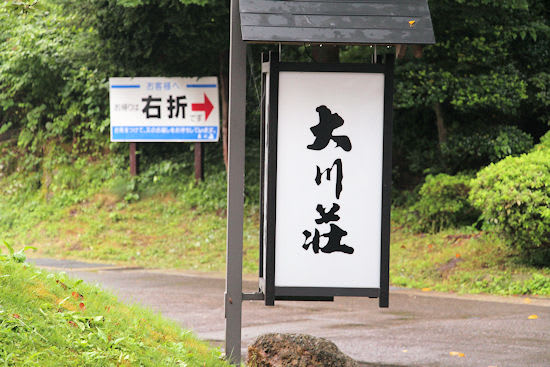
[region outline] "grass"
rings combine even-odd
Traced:
[[[502,240],[493,234],[474,230],[467,228],[430,234],[414,234],[407,228],[394,225],[392,231],[390,279],[394,285],[420,289],[462,293],[485,293],[501,295],[529,295],[550,296],[550,268],[537,268],[521,262],[517,254],[502,242]]]
[[[38,250],[35,256],[43,256],[105,261],[127,265],[223,272],[225,268],[225,239],[226,235],[225,202],[226,182],[224,172],[209,173],[204,183],[196,185],[191,173],[166,171],[164,163],[155,170],[143,172],[139,179],[134,179],[114,168],[117,163],[108,161],[93,163],[80,159],[75,164],[52,169],[49,173],[38,175],[16,173],[7,177],[0,177],[0,233],[2,238],[14,243],[27,245],[34,244]],[[250,273],[257,271],[258,249],[256,245],[258,236],[256,230],[258,226],[257,207],[250,203],[247,207],[244,225],[244,271]]]
[[[63,175],[53,176],[47,193],[44,188],[30,189],[19,180],[8,177],[0,180],[0,234],[12,243],[35,246],[38,250],[34,256],[58,257],[115,263],[125,265],[224,273],[226,249],[225,178],[223,173],[208,175],[205,184],[195,185],[191,176],[180,177],[176,180],[168,175],[148,175],[154,178],[144,185],[93,165],[83,165],[76,170],[82,172],[80,180],[66,180]],[[539,268],[522,263],[517,255],[495,235],[466,228],[432,234],[415,234],[407,228],[394,223],[392,227],[390,266],[390,279],[393,285],[465,293],[487,293],[505,295],[519,295],[524,294],[550,296],[550,267]],[[247,274],[258,274],[258,205],[249,203],[245,206],[243,260],[243,271]],[[70,177],[78,177],[73,168],[65,168]],[[138,185],[146,186],[146,190],[135,189]]]
[[[119,302],[111,295],[95,287],[70,278],[63,274],[52,274],[13,260],[0,257],[0,365],[5,366],[184,366],[229,366],[220,357],[220,352],[199,341],[189,332],[151,312],[137,306],[129,306]]]
[[[141,266],[221,272],[225,270],[225,246],[226,228],[225,209],[207,210],[189,207],[186,203],[170,194],[159,194],[131,203],[117,200],[115,196],[108,194],[98,194],[88,201],[62,209],[60,215],[54,220],[40,221],[36,226],[24,232],[9,232],[6,238],[15,243],[33,244],[38,249],[37,256],[74,258],[112,262]],[[258,211],[248,208],[245,224],[245,272],[252,273],[257,270],[258,249],[256,232],[258,221],[254,214]]]

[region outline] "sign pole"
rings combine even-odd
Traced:
[[[203,165],[204,167],[203,149],[204,147],[202,143],[198,142],[194,144],[194,157],[195,175],[195,179],[197,183],[204,180],[204,174]]]
[[[130,158],[130,173],[132,177],[136,176],[138,172],[138,168],[136,152],[136,147],[137,143],[133,142],[131,142],[129,147],[130,153],[129,152]]]
[[[246,89],[246,45],[242,40],[239,11],[239,0],[231,0],[230,50],[229,99],[229,110],[228,179],[227,208],[227,251],[225,307],[226,323],[225,339],[226,343],[225,352],[230,362],[236,365],[240,364],[241,354],[242,289],[243,218],[244,212],[244,185],[245,151]]]

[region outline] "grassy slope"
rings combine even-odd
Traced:
[[[68,278],[62,274],[49,274],[34,267],[0,259],[0,365],[5,366],[194,366],[228,366],[220,358],[219,353],[174,324],[149,311],[136,306],[130,306],[120,303],[112,296],[95,287]]]
[[[39,251],[32,256],[63,257],[141,266],[219,272],[225,270],[225,245],[226,229],[225,210],[221,208],[225,199],[225,180],[223,175],[211,176],[204,185],[195,186],[191,181],[163,186],[163,178],[145,185],[153,190],[136,201],[127,202],[123,199],[128,193],[128,182],[109,167],[85,163],[58,169],[52,177],[48,192],[43,188],[24,191],[28,177],[12,178],[0,178],[0,237],[18,245],[35,245]],[[488,233],[474,232],[469,228],[430,235],[414,235],[404,228],[393,225],[392,233],[390,277],[393,284],[401,286],[460,292],[485,292],[497,294],[534,294],[550,296],[550,268],[539,269],[519,263],[515,254],[496,237]],[[258,208],[250,204],[245,211],[244,232],[244,272],[250,274],[258,273]]]
[[[113,195],[99,194],[89,201],[62,209],[49,220],[42,220],[24,232],[15,228],[3,234],[14,243],[37,246],[38,252],[32,256],[65,257],[151,267],[171,268],[223,272],[225,268],[225,211],[193,209],[171,195],[160,194],[132,203],[117,200]],[[550,269],[539,269],[519,263],[511,250],[493,235],[468,229],[444,232],[436,234],[412,234],[406,228],[394,226],[392,232],[391,259],[391,280],[393,284],[401,286],[470,293],[484,292],[496,294],[527,294],[550,295]],[[244,239],[244,272],[250,274],[257,273],[258,251],[257,244],[258,222],[258,210],[249,208],[246,213]]]
[[[81,258],[152,267],[186,269],[222,272],[225,268],[225,237],[226,231],[225,210],[204,210],[191,208],[182,201],[169,194],[160,194],[129,204],[123,201],[117,201],[115,196],[107,194],[98,194],[86,202],[61,209],[55,220],[41,221],[27,231],[10,231],[7,236],[13,243],[34,244],[38,249],[37,256]],[[258,248],[256,231],[259,221],[251,214],[255,211],[249,208],[245,223],[245,272],[252,273],[257,270]]]
[[[476,231],[466,228],[459,230],[449,230],[434,234],[413,234],[405,228],[394,226],[392,232],[390,280],[395,285],[417,288],[427,288],[440,291],[449,291],[463,293],[487,293],[503,295],[520,295],[525,294],[550,296],[550,268],[537,268],[521,263],[515,253],[493,234]]]

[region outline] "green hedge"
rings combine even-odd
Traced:
[[[550,133],[548,133],[531,153],[522,155],[518,157],[509,157],[480,171],[473,183],[469,198],[473,205],[483,212],[483,219],[504,237],[510,246],[516,248],[532,262],[539,264],[550,264]]]
[[[420,189],[419,194],[419,200],[411,206],[407,218],[407,222],[415,232],[436,232],[444,229],[458,227],[464,225],[471,225],[477,220],[479,213],[471,207],[468,201],[468,194],[470,190],[470,176],[462,175],[453,176],[445,174],[439,174],[435,176],[428,175],[425,182]]]
[[[448,140],[441,145],[441,153],[444,164],[449,173],[467,170],[477,170],[491,163],[497,162],[510,155],[519,155],[527,152],[533,148],[533,137],[514,126],[492,126],[479,129],[476,131],[468,131],[458,132],[450,136]]]

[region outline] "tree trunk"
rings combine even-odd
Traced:
[[[443,113],[441,105],[439,102],[435,102],[433,106],[434,111],[436,115],[436,122],[438,133],[438,139],[439,145],[447,141],[447,130],[445,126]]]
[[[222,132],[223,156],[226,172],[228,172],[228,121],[229,93],[228,76],[225,70],[226,60],[225,61],[226,52],[221,52],[219,57],[220,59],[220,78],[221,100],[222,109],[221,110],[222,118],[221,116]]]

